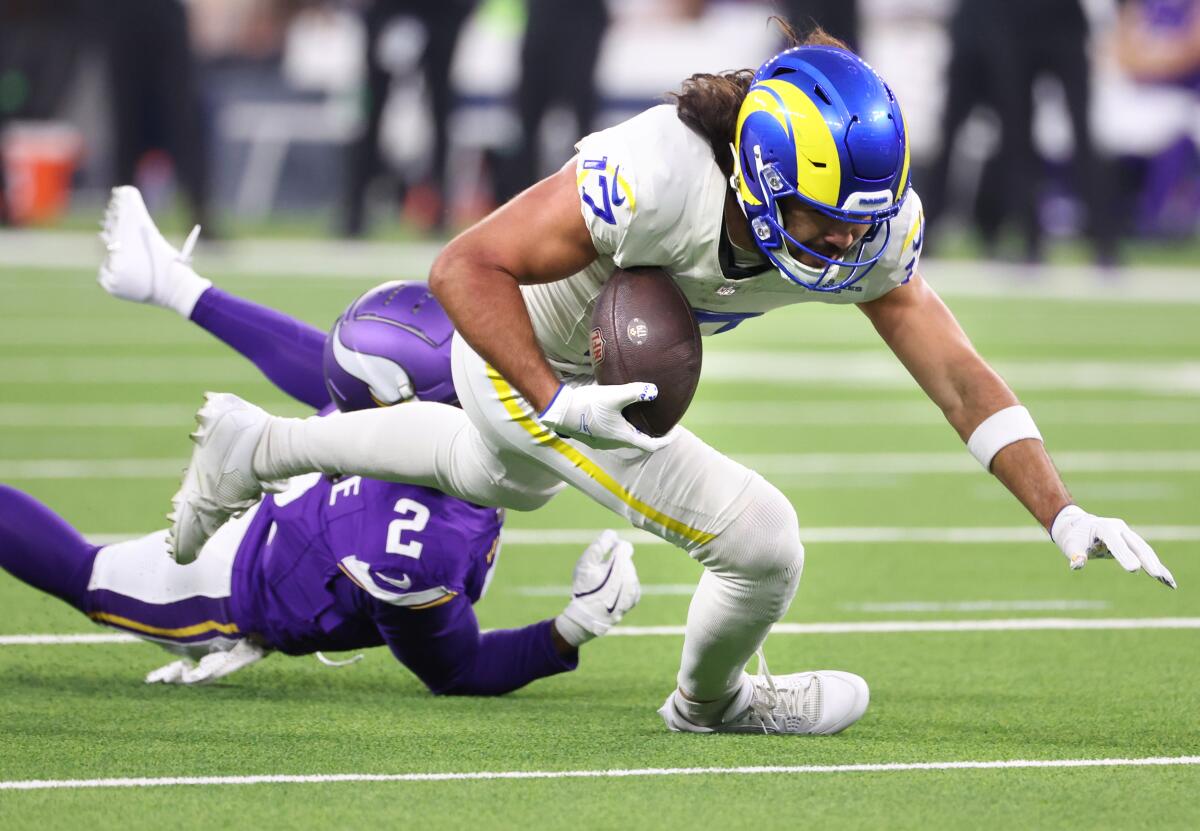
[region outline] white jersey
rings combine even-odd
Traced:
[[[863,241],[866,259],[886,244],[882,256],[860,281],[839,292],[813,292],[789,280],[773,267],[750,271],[736,268],[724,230],[724,210],[728,181],[716,163],[708,142],[679,119],[674,105],[660,105],[612,128],[588,135],[578,143],[577,172],[581,209],[599,256],[584,270],[558,282],[521,286],[538,341],[555,369],[572,374],[590,374],[589,338],[591,310],[602,287],[616,268],[657,265],[673,277],[692,307],[704,335],[717,334],[777,307],[803,302],[860,303],[876,299],[909,279],[915,270],[923,239],[924,220],[919,197],[911,189],[889,235],[881,230],[873,239]],[[828,280],[842,279],[831,271]]]

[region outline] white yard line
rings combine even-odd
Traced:
[[[750,383],[774,386],[817,385],[844,389],[917,390],[909,373],[882,347],[876,350],[799,351],[778,350],[744,351],[712,348],[705,356],[702,380],[711,383]],[[212,386],[259,379],[251,367],[224,357],[152,355],[138,355],[135,370],[127,362],[91,355],[58,356],[14,355],[0,357],[0,383],[31,385],[68,384],[86,386],[113,384],[156,385],[189,383]],[[993,365],[1018,392],[1082,390],[1153,394],[1176,397],[1200,396],[1200,361],[998,359]]]
[[[1200,764],[1200,756],[1083,759],[1026,759],[813,765],[653,768],[538,771],[477,771],[469,772],[373,774],[367,773],[317,774],[280,774],[139,778],[16,780],[0,781],[0,790],[23,790],[135,788],[174,786],[254,785],[261,784],[321,784],[355,782],[440,782],[506,780],[616,779],[654,777],[745,775],[788,775],[981,770],[1194,766]]]
[[[793,401],[726,400],[694,403],[683,421],[689,426],[708,425],[755,426],[760,425],[866,425],[883,426],[895,424],[946,427],[945,419],[935,405],[925,400],[907,401],[881,399],[832,401],[828,399],[806,401],[799,397]],[[1177,400],[1138,401],[1103,399],[1079,399],[1067,401],[1049,401],[1029,406],[1039,424],[1094,425],[1200,424],[1200,403]],[[0,405],[0,420],[4,417]]]
[[[711,382],[768,385],[817,385],[859,389],[915,389],[913,379],[895,358],[882,347],[875,351],[713,351],[705,355],[702,379]],[[1025,360],[994,360],[993,365],[1017,391],[1104,390],[1191,397],[1200,394],[1200,361],[1175,361]]]
[[[0,460],[0,480],[26,480],[129,479],[180,479],[187,462],[186,457],[168,459],[160,458],[99,459],[95,460],[79,459],[7,460]]]
[[[1200,304],[1200,291],[1193,269],[1182,266],[1148,266],[1100,270],[1088,265],[1037,266],[923,258],[921,271],[943,296],[1068,300],[1074,303],[1115,303]],[[196,265],[201,273],[225,271],[254,276],[392,279],[422,279],[442,246],[439,242],[342,241],[298,238],[284,239],[238,239],[217,248],[200,246]],[[94,273],[103,253],[94,232],[1,229],[0,234],[0,267],[69,269]]]
[[[1200,629],[1200,618],[1023,618],[913,621],[909,620],[794,623],[778,623],[772,629],[772,635],[828,635],[851,634],[938,633],[1038,631],[1179,630]],[[123,644],[143,642],[134,636],[121,633],[34,634],[0,635],[0,646],[28,646]],[[608,636],[651,637],[682,636],[685,631],[684,625],[658,626],[616,626],[608,632]]]
[[[973,612],[998,611],[1053,611],[1102,610],[1110,608],[1112,604],[1106,601],[1095,601],[1062,599],[1060,600],[985,600],[944,602],[928,601],[863,602],[839,604],[839,608],[847,610],[871,613]]]
[[[1200,618],[1028,618],[912,621],[862,621],[805,623],[778,623],[771,630],[771,635],[821,635],[854,634],[1001,632],[1026,631],[1160,630],[1165,629],[1189,630],[1200,629]],[[616,626],[608,632],[608,636],[682,636],[685,632],[685,626]]]
[[[689,426],[712,425],[753,426],[762,425],[926,425],[945,429],[945,420],[938,409],[928,401],[825,399],[817,401],[766,402],[746,400],[694,403],[684,422]],[[172,404],[0,404],[0,426],[21,427],[156,427],[184,429],[192,423],[196,406]],[[1039,424],[1087,425],[1200,425],[1200,403],[1180,400],[1137,401],[1102,399],[1045,402],[1031,407]]]
[[[104,633],[0,635],[0,646],[74,645],[111,644],[137,643],[145,641],[132,635],[109,632]]]
[[[967,527],[893,527],[810,527],[801,529],[802,540],[807,544],[882,544],[905,543],[943,544],[1004,544],[1047,543],[1047,534],[1037,526]],[[602,529],[531,529],[509,528],[503,531],[505,545],[587,545],[599,535]],[[1155,541],[1189,542],[1200,541],[1200,526],[1169,526],[1139,525],[1138,530],[1148,539]],[[85,532],[84,536],[93,543],[103,545],[141,537],[151,531],[132,532]],[[638,545],[670,545],[667,541],[648,532],[634,529],[624,529],[619,532],[622,537]]]
[[[696,583],[660,584],[649,584],[643,583],[640,587],[642,596],[691,596],[696,590]],[[574,587],[567,585],[529,585],[516,587],[511,591],[517,595],[536,597],[570,597]]]
[[[938,452],[794,453],[753,453],[733,454],[733,458],[767,476],[781,481],[798,478],[807,480],[816,476],[868,476],[950,474],[984,475],[979,466],[964,449]],[[94,479],[99,478],[142,479],[179,476],[186,460],[182,458],[66,459],[0,460],[0,479]],[[1165,473],[1192,473],[1200,471],[1200,450],[1145,450],[1141,451],[1058,451],[1054,458],[1059,469],[1071,473],[1150,472]]]
[[[975,474],[983,472],[976,461],[964,451],[954,450],[939,452],[799,453],[754,453],[732,454],[736,460],[765,475],[774,477],[853,474]],[[1069,472],[1200,472],[1200,451],[1182,450],[1105,451],[1077,451],[1064,450],[1053,453],[1058,469]]]

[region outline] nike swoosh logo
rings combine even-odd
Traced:
[[[374,574],[375,577],[402,590],[406,590],[412,587],[412,583],[411,578],[407,575],[402,575],[402,579],[394,579],[381,574]]]
[[[616,597],[613,602],[612,606],[606,606],[606,609],[610,614],[613,613],[619,602],[621,595],[621,590],[619,589]]]

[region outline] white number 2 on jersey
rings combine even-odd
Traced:
[[[430,517],[430,510],[424,505],[407,497],[396,501],[393,511],[403,516],[390,522],[387,533],[386,552],[416,559],[420,557],[423,545],[420,541],[414,540],[405,543],[401,538],[405,531],[420,532],[424,530]]]

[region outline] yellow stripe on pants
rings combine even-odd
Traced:
[[[549,447],[568,459],[575,467],[581,470],[590,478],[625,504],[651,521],[697,545],[703,545],[714,540],[716,535],[695,529],[661,512],[637,498],[594,462],[522,410],[518,402],[520,396],[496,369],[487,364],[487,375],[510,417],[524,429],[538,444]]]

